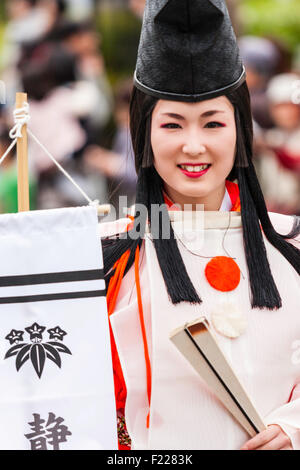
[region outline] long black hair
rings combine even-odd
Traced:
[[[279,251],[300,275],[300,250],[287,241],[297,236],[300,232],[300,220],[296,217],[292,231],[288,234],[280,234],[276,232],[270,220],[257,176],[252,162],[253,148],[253,125],[249,92],[246,82],[237,89],[225,95],[234,106],[237,135],[235,163],[228,179],[233,180],[238,179],[240,193],[244,248],[248,269],[250,283],[252,308],[266,308],[271,310],[280,308],[282,304],[280,295],[273,278],[268,260],[262,232],[270,243]],[[125,273],[130,269],[133,263],[137,245],[141,248],[145,231],[147,215],[143,214],[138,208],[140,204],[146,206],[148,213],[148,219],[151,223],[151,212],[152,204],[160,204],[162,217],[169,221],[170,229],[170,236],[167,240],[162,236],[162,224],[159,224],[159,237],[154,237],[153,240],[159,263],[170,300],[175,304],[185,301],[192,303],[201,303],[201,299],[198,294],[189,277],[179,251],[163,196],[163,182],[153,166],[154,160],[151,144],[151,116],[157,100],[134,87],[132,94],[130,108],[130,128],[133,147],[135,155],[135,164],[138,177],[136,199],[136,210],[133,231],[140,233],[138,237],[120,236],[112,240],[104,240],[104,262],[105,278],[108,283],[114,272],[114,264],[126,250],[131,250]]]

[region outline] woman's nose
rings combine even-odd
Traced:
[[[199,142],[190,140],[190,141],[185,144],[184,144],[182,149],[183,153],[188,154],[194,156],[200,155],[206,152],[206,148],[205,145]]]
[[[206,148],[200,135],[199,130],[200,129],[192,129],[186,136],[185,142],[182,149],[184,154],[188,154],[192,156],[196,156],[202,154],[206,152]]]

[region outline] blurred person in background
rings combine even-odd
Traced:
[[[19,34],[18,38],[12,35],[6,43],[15,47],[15,54],[8,54],[10,63],[4,63],[1,78],[6,83],[7,111],[10,118],[14,107],[16,91],[26,90],[29,97],[31,121],[30,126],[33,132],[60,163],[67,167],[90,195],[103,201],[107,201],[106,178],[86,172],[81,168],[80,159],[84,147],[89,144],[98,142],[102,132],[111,115],[112,103],[112,93],[106,77],[105,68],[100,48],[100,37],[90,23],[74,23],[66,19],[67,4],[66,0],[45,0],[27,1],[15,0],[7,3],[9,19],[7,29],[10,30],[10,23],[16,19],[26,20],[24,28],[24,37]],[[31,166],[38,180],[38,208],[46,208],[80,204],[84,201],[68,181],[64,181],[57,169],[45,154],[36,144],[30,141],[32,153]],[[27,18],[38,14],[44,15],[38,31],[31,31]]]
[[[10,0],[5,2],[8,18],[8,23],[6,29],[6,35],[5,39],[9,42],[19,44],[34,41],[41,37],[48,30],[49,24],[49,18],[47,12],[42,6],[40,0]]]
[[[76,68],[78,85],[82,91],[82,96],[93,94],[93,105],[87,118],[85,123],[89,138],[93,142],[97,141],[98,135],[103,129],[108,122],[111,116],[113,101],[111,88],[106,75],[105,66],[100,46],[101,44],[100,36],[90,22],[76,22],[64,21],[51,31],[48,36],[48,40],[54,43],[63,45],[63,47],[76,57],[77,70]]]
[[[245,66],[247,75],[247,83],[250,91],[253,116],[258,125],[264,129],[268,129],[274,126],[268,107],[266,91],[269,81],[273,76],[289,67],[290,63],[290,59],[289,55],[282,46],[267,38],[252,36],[244,36],[239,39],[239,45]]]
[[[55,28],[59,24],[64,20],[67,13],[67,9],[68,3],[66,0],[39,0],[39,6],[43,9],[47,16],[48,20],[48,25],[47,30],[48,32]]]
[[[34,52],[31,58],[21,69],[23,87],[27,91],[30,105],[30,127],[32,131],[55,158],[60,163],[67,166],[71,172],[74,165],[74,157],[82,152],[87,142],[87,134],[79,121],[90,115],[94,105],[94,95],[83,91],[76,81],[76,57],[63,47],[49,43],[42,43]],[[42,149],[30,140],[31,145],[30,149],[31,157],[39,184],[39,193],[38,208],[57,207],[82,203],[82,198],[77,199],[77,193],[69,192],[70,183],[66,180],[67,187],[61,183],[61,175],[59,171]],[[82,185],[86,187],[89,181],[83,181]]]
[[[116,91],[114,117],[116,125],[116,130],[111,151],[98,146],[91,146],[85,151],[84,159],[87,166],[105,176],[110,180],[110,185],[113,189],[110,195],[110,203],[118,210],[119,196],[127,196],[127,208],[133,204],[135,196],[137,177],[134,162],[134,157],[129,128],[129,111],[130,99],[132,88],[132,79],[121,81]]]
[[[0,59],[1,78],[6,84],[6,89],[7,105],[14,106],[16,92],[21,90],[20,79],[17,68],[17,64],[20,59],[22,47],[41,38],[45,34],[48,29],[48,18],[47,14],[38,4],[38,0],[12,0],[4,2],[5,4],[8,20],[7,24],[4,30],[3,42]]]
[[[24,55],[24,51],[30,50],[44,38],[54,26],[55,24],[60,22],[65,12],[66,6],[65,0],[12,0],[5,3],[8,19],[4,34],[0,65],[2,71],[1,78],[7,85],[7,104],[13,107],[15,98],[16,91],[20,91],[21,84],[20,77],[17,65]]]
[[[268,203],[269,210],[273,212],[279,212],[285,214],[295,214],[300,215],[300,104],[294,103],[292,98],[296,83],[300,83],[300,75],[290,73],[275,76],[270,82],[267,88],[266,93],[269,111],[275,126],[275,127],[264,132],[262,142],[256,163],[263,191]]]

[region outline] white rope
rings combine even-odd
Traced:
[[[22,129],[23,125],[28,123],[30,118],[29,113],[29,107],[28,103],[24,103],[24,106],[21,108],[15,109],[13,113],[15,125],[14,126],[11,130],[9,134],[10,138],[14,140],[13,141],[4,154],[1,158],[0,161],[0,165],[2,164],[5,159],[11,151],[15,146],[18,138],[22,137]]]
[[[22,137],[22,129],[23,125],[28,124],[30,119],[29,110],[29,104],[25,102],[22,108],[15,109],[13,114],[14,118],[15,125],[11,130],[9,134],[10,138],[14,140],[1,158],[0,161],[0,166],[4,160],[17,143],[17,139]],[[75,181],[69,174],[56,160],[52,155],[33,133],[28,129],[27,132],[33,139],[42,149],[46,154],[58,168],[66,177],[71,182],[87,201],[89,204],[97,207],[99,205],[99,201],[97,200],[92,201],[84,191]]]
[[[24,102],[24,106],[21,108],[15,109],[13,113],[15,125],[14,126],[11,130],[9,134],[9,135],[11,139],[20,138],[22,137],[22,129],[23,125],[28,124],[29,120],[30,120],[29,111],[29,104]]]
[[[16,145],[17,141],[17,139],[15,139],[8,148],[4,154],[1,158],[0,161],[0,165],[1,165],[7,156],[14,147]]]
[[[98,200],[92,201],[84,191],[74,180],[67,172],[56,160],[46,148],[37,138],[28,128],[28,133],[33,139],[42,149],[46,154],[59,169],[69,180],[77,189],[80,192],[90,205],[98,205],[99,201]]]

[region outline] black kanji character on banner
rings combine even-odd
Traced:
[[[45,420],[40,418],[40,414],[33,413],[34,421],[28,423],[31,427],[33,432],[25,435],[26,438],[30,441],[31,445],[31,450],[49,450],[47,446],[48,445],[52,446],[52,450],[60,450],[59,444],[63,443],[68,441],[66,437],[72,435],[67,426],[61,423],[65,420],[60,417],[56,418],[54,413],[50,412],[46,426],[45,424],[44,426]]]
[[[44,332],[46,328],[35,323],[33,325],[24,329],[30,336],[31,343],[25,343],[22,336],[26,333],[22,330],[12,330],[5,338],[14,346],[9,349],[5,355],[5,359],[16,355],[16,368],[18,372],[27,360],[31,359],[32,364],[39,378],[41,378],[46,359],[47,358],[54,362],[60,369],[61,363],[60,353],[72,354],[70,350],[62,343],[64,337],[67,333],[58,326],[47,330],[49,334],[49,339],[55,341],[42,342]]]

